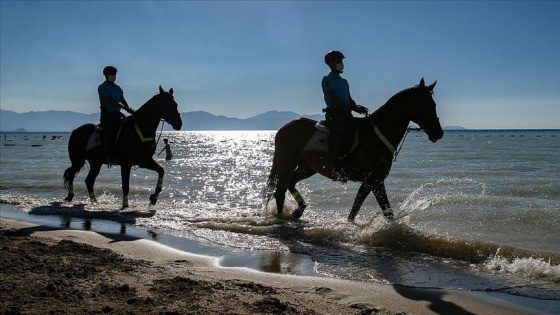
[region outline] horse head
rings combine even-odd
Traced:
[[[160,113],[162,119],[163,119],[171,125],[174,130],[180,130],[182,126],[182,120],[179,112],[178,111],[178,105],[175,101],[173,95],[173,87],[166,93],[160,85],[159,87],[159,93],[154,97],[157,101],[157,106]]]
[[[412,98],[410,113],[410,120],[418,125],[421,129],[425,131],[430,141],[435,142],[442,138],[444,134],[436,110],[436,104],[433,98],[433,90],[437,82],[437,81],[426,87],[423,77],[418,85],[410,90],[414,91],[411,96]]]

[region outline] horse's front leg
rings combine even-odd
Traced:
[[[161,191],[162,191],[163,179],[165,171],[164,170],[153,158],[150,158],[147,162],[141,165],[139,165],[140,167],[155,171],[158,173],[158,179],[155,190],[155,193],[150,195],[150,202],[153,206],[157,203],[158,197]]]
[[[360,185],[360,186],[354,202],[350,213],[347,219],[349,223],[350,222],[353,222],[366,198],[372,190],[372,186],[370,183],[364,182]]]
[[[379,205],[381,208],[383,215],[388,219],[393,219],[394,215],[390,204],[387,195],[384,183],[383,181],[378,183],[378,185],[373,188],[373,192]]]
[[[122,188],[123,196],[122,205],[122,209],[125,209],[129,207],[128,198],[129,190],[129,186],[131,169],[132,165],[121,165],[121,176]]]
[[[383,181],[375,181],[373,182],[363,182],[360,187],[357,194],[353,205],[350,213],[347,220],[350,222],[353,222],[361,207],[366,198],[372,190],[378,203],[382,210],[383,215],[388,219],[393,219],[393,212],[387,197],[385,186]]]

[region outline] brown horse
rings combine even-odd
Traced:
[[[345,158],[349,169],[349,180],[362,183],[359,189],[347,221],[353,222],[369,192],[373,192],[386,218],[393,219],[393,213],[386,192],[384,181],[388,175],[396,153],[395,149],[401,141],[411,121],[419,125],[433,143],[442,138],[444,133],[440,124],[432,94],[437,81],[426,87],[423,77],[418,85],[398,92],[370,116],[353,119],[353,128],[359,132],[359,142],[355,149]],[[297,118],[287,123],[275,135],[275,149],[272,168],[265,189],[265,200],[267,205],[274,194],[279,216],[283,211],[286,190],[290,191],[298,204],[298,208],[292,212],[292,217],[297,218],[301,217],[306,206],[305,202],[295,187],[298,182],[317,173],[332,179],[332,160],[327,152],[316,150],[304,150],[305,146],[316,131],[316,121],[305,118]]]
[[[159,86],[159,93],[150,99],[135,112],[124,120],[116,144],[117,165],[121,165],[121,174],[123,197],[123,208],[128,208],[129,179],[132,166],[137,166],[158,172],[158,180],[155,191],[150,197],[151,204],[156,204],[158,196],[162,189],[164,170],[152,157],[156,150],[155,135],[159,124],[162,119],[169,123],[176,130],[180,130],[182,126],[182,120],[178,110],[178,106],[173,97],[173,88],[166,92]],[[64,186],[69,190],[65,201],[72,201],[74,196],[73,183],[75,177],[87,160],[90,166],[89,172],[85,181],[91,202],[96,202],[94,187],[95,180],[98,175],[103,164],[107,164],[107,154],[102,145],[88,149],[88,141],[96,129],[96,125],[91,123],[80,126],[71,133],[68,145],[69,157],[72,165],[64,171]]]

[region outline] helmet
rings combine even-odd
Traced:
[[[105,76],[112,75],[116,75],[117,73],[117,69],[115,67],[111,66],[107,66],[103,69],[103,73]]]
[[[345,57],[342,53],[342,52],[334,50],[331,50],[325,54],[324,60],[327,65],[334,60],[339,59],[344,59]]]

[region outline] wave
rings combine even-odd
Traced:
[[[499,248],[494,256],[485,261],[483,265],[486,269],[496,273],[509,274],[519,274],[528,278],[540,278],[552,281],[560,281],[560,265],[555,265],[550,259],[529,257],[527,258],[511,258],[505,257],[500,254],[501,248]]]
[[[394,223],[389,223],[382,216],[378,216],[366,224],[351,224],[341,221],[322,222],[311,213],[301,221],[293,221],[277,218],[272,214],[270,209],[264,209],[259,213],[248,213],[241,215],[208,209],[207,205],[160,205],[157,211],[147,206],[133,206],[125,211],[118,210],[119,199],[107,192],[98,197],[99,204],[94,205],[87,203],[61,203],[58,199],[13,195],[0,195],[0,203],[13,204],[32,214],[43,215],[57,215],[88,219],[99,219],[136,224],[150,228],[185,230],[191,231],[194,235],[224,246],[257,250],[269,250],[284,251],[289,250],[288,244],[298,243],[351,252],[359,252],[365,248],[381,248],[392,251],[396,255],[429,255],[437,259],[450,259],[471,263],[491,272],[541,278],[555,282],[560,281],[560,253],[529,250],[512,246],[506,246],[478,240],[462,240],[420,231],[406,224],[406,217]],[[422,209],[431,202],[437,202],[437,198],[427,203],[415,204],[416,209]]]
[[[370,246],[392,248],[400,251],[426,253],[436,257],[445,258],[451,258],[477,264],[493,261],[497,264],[505,262],[511,262],[521,259],[530,259],[543,261],[552,266],[556,265],[560,271],[560,254],[546,251],[536,251],[528,250],[511,246],[503,246],[487,242],[476,240],[457,240],[436,235],[427,234],[411,228],[404,224],[400,223],[377,232],[362,236],[361,241],[365,244]],[[560,281],[560,273],[558,273],[558,278]]]

